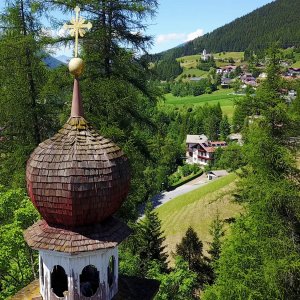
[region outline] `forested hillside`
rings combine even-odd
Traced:
[[[191,41],[181,46],[169,50],[153,56],[153,61],[163,57],[176,58],[187,55],[199,54],[204,48],[211,52],[233,51],[256,50],[264,49],[269,47],[272,42],[279,42],[280,47],[285,48],[293,46],[300,47],[300,8],[299,1],[291,0],[277,0],[258,9],[244,16],[237,19],[230,23]]]
[[[177,61],[171,56],[180,57],[195,46],[198,53],[204,46],[210,51],[221,51],[233,47],[237,50],[259,45],[267,47],[269,42],[280,38],[283,46],[299,43],[299,0],[279,0],[183,47],[167,52],[168,58],[157,64],[150,63],[146,57],[134,56],[132,48],[139,52],[146,48],[152,38],[133,29],[146,29],[147,18],[155,14],[158,7],[157,0],[9,0],[0,15],[0,243],[0,300],[7,300],[19,290],[38,277],[38,255],[25,242],[22,232],[41,217],[27,196],[25,174],[26,162],[37,145],[55,134],[67,120],[70,114],[73,81],[65,65],[52,70],[43,61],[49,47],[68,40],[50,38],[43,33],[43,20],[49,16],[55,24],[57,20],[47,13],[57,10],[67,14],[74,13],[74,6],[79,4],[84,17],[94,25],[81,42],[80,55],[87,64],[80,84],[85,115],[100,135],[110,139],[122,148],[130,163],[131,179],[130,193],[116,216],[132,227],[132,234],[119,248],[119,273],[123,275],[159,280],[161,285],[155,300],[204,300],[261,299],[265,300],[300,299],[300,173],[295,160],[300,145],[296,143],[300,130],[300,80],[296,75],[287,79],[282,75],[281,54],[278,48],[272,47],[264,59],[266,77],[255,90],[250,88],[232,100],[224,98],[234,103],[233,126],[217,100],[195,106],[193,101],[177,106],[168,105],[168,97],[163,98],[163,94],[198,97],[214,93],[220,100],[220,78],[216,72],[216,63],[213,58],[204,63],[200,60],[201,73],[196,75],[206,77],[194,82],[187,79],[196,74],[182,74],[182,80],[166,81],[176,77],[188,58]],[[199,171],[199,166],[186,164],[186,134],[204,134],[214,140],[226,140],[230,132],[242,132],[244,144],[240,145],[228,140],[228,147],[215,149],[213,161],[206,166],[207,170],[214,168],[236,170],[238,177],[233,197],[246,208],[240,217],[225,219],[215,210],[216,218],[208,225],[211,239],[207,256],[203,249],[203,236],[198,237],[187,209],[179,215],[187,230],[184,236],[176,241],[175,266],[168,264],[171,259],[167,252],[166,238],[157,211],[152,209],[153,196],[165,190],[179,178],[188,176],[191,169]],[[165,82],[153,79],[153,72],[161,67]],[[195,220],[205,220],[205,216],[195,204]],[[256,71],[256,57],[252,57],[248,69]],[[288,102],[285,94],[292,90],[295,95],[294,99]],[[284,55],[293,63],[295,49]],[[146,207],[144,218],[139,218],[140,206]],[[238,65],[232,74],[236,78],[241,72]],[[222,191],[216,196],[222,200],[226,196]],[[210,190],[207,190],[207,200],[212,201]],[[218,57],[223,60],[224,52]]]

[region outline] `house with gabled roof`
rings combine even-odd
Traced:
[[[202,134],[203,135],[187,135],[186,142],[187,147],[186,156],[186,162],[190,164],[198,164],[202,166],[206,166],[207,165],[213,160],[214,152],[215,152],[217,148],[221,147],[222,148],[227,146],[227,143],[224,141],[210,141],[206,136]]]

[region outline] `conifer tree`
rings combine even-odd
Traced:
[[[31,0],[15,0],[7,2],[3,12],[0,16],[0,25],[2,28],[0,35],[0,79],[1,83],[0,92],[0,126],[2,130],[1,134],[4,136],[0,146],[0,159],[1,163],[0,174],[0,182],[7,184],[23,184],[24,177],[24,165],[29,153],[41,140],[43,136],[47,135],[48,130],[47,121],[48,117],[46,107],[43,96],[43,86],[47,80],[48,74],[45,66],[42,62],[42,57],[44,41],[40,34],[41,32],[41,26],[38,21],[38,18],[42,8],[38,5],[37,1]]]
[[[165,238],[161,229],[161,222],[158,217],[156,212],[152,208],[151,202],[147,202],[145,213],[144,217],[138,226],[138,232],[140,245],[138,250],[141,260],[143,263],[142,269],[147,270],[151,261],[155,260],[159,263],[161,271],[163,272],[167,271],[167,255],[165,251],[166,246],[164,244]]]
[[[205,283],[210,282],[211,274],[211,269],[206,260],[203,254],[203,243],[199,239],[196,233],[191,226],[187,230],[184,237],[180,243],[176,245],[176,255],[180,256],[188,263],[189,269],[197,274],[197,279],[201,286]]]
[[[179,256],[175,258],[175,266],[169,273],[165,274],[161,274],[158,265],[154,263],[152,264],[147,276],[151,278],[154,278],[160,281],[160,288],[158,293],[154,299],[161,300],[190,300],[199,299],[194,290],[197,288],[197,274],[189,269],[188,264],[182,257]]]
[[[227,138],[230,133],[230,126],[227,115],[224,115],[220,123],[220,133],[221,139],[227,139]]]
[[[219,259],[221,250],[221,246],[222,242],[221,240],[224,235],[223,224],[223,223],[220,219],[219,212],[218,212],[215,219],[213,221],[211,225],[210,232],[210,233],[213,238],[212,242],[210,244],[210,248],[208,251],[209,255],[210,253],[210,258],[212,262],[216,262]]]
[[[185,234],[185,235],[180,243],[176,245],[176,254],[183,257],[188,263],[188,265],[190,269],[195,271],[199,267],[199,263],[202,258],[203,244],[199,239],[196,232],[195,232],[191,226],[190,225]]]

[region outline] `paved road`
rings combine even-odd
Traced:
[[[178,196],[182,195],[198,188],[208,183],[207,177],[206,174],[202,174],[202,175],[195,179],[171,191],[168,191],[162,192],[158,194],[152,198],[153,206],[153,207],[157,207],[169,201]]]
[[[173,199],[178,196],[182,195],[198,188],[208,183],[207,176],[206,174],[202,174],[202,175],[191,181],[171,191],[165,191],[158,194],[154,196],[151,200],[154,208],[158,207],[167,202]],[[138,218],[143,218],[144,214],[144,207],[140,207],[140,217]]]

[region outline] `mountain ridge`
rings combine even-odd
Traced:
[[[300,47],[300,0],[276,0],[257,9],[243,16],[236,19],[231,22],[189,42],[181,46],[175,47],[157,54],[151,55],[154,60],[164,57],[175,58],[188,55],[192,55],[200,53],[204,48],[211,52],[236,51],[252,50],[259,51],[269,47],[273,42],[278,42],[280,47],[285,48],[293,46]]]

